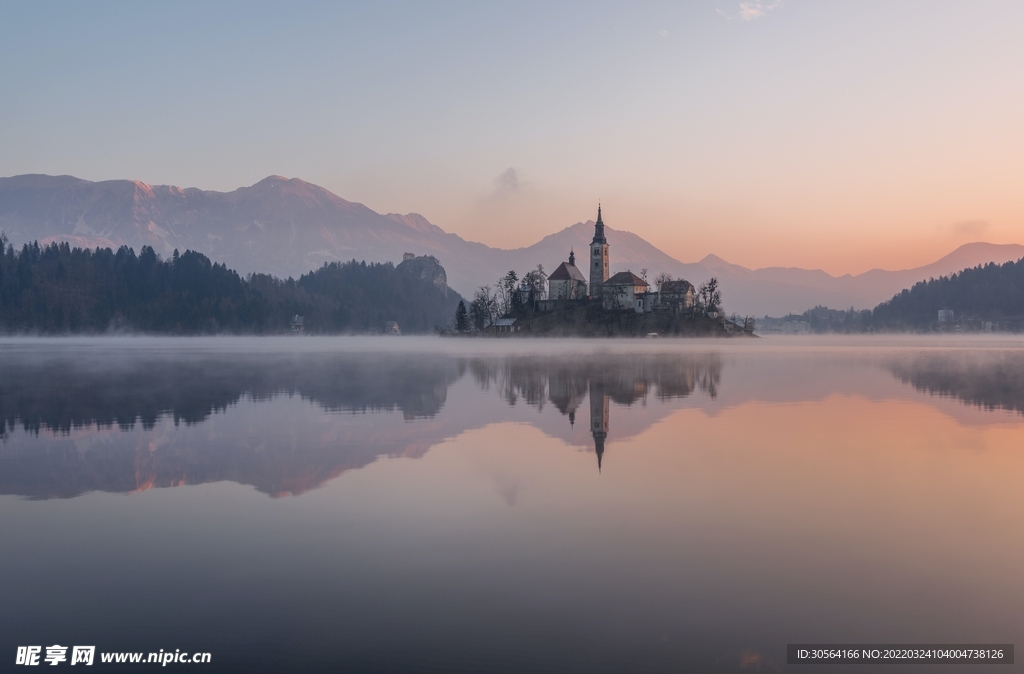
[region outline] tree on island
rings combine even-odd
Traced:
[[[661,272],[655,279],[655,283],[660,293],[665,283],[672,281],[673,279],[672,275],[666,272]]]
[[[496,318],[498,311],[498,303],[496,297],[491,294],[490,286],[482,286],[478,288],[470,305],[469,312],[472,325],[476,330],[481,331],[488,325],[493,324]]]
[[[463,333],[468,331],[470,326],[468,312],[465,304],[463,300],[460,300],[455,313],[455,331],[459,333]]]
[[[498,302],[498,306],[501,316],[510,313],[513,307],[519,280],[518,276],[514,270],[509,270],[506,274],[498,279],[496,291],[496,298]]]
[[[542,264],[538,264],[536,269],[529,271],[523,276],[521,288],[525,290],[528,294],[527,299],[532,303],[539,300],[544,299],[547,282],[547,275],[544,270]]]
[[[713,277],[701,284],[696,295],[696,303],[698,308],[706,314],[719,311],[722,303],[722,300],[717,278]]]

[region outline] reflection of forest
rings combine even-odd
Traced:
[[[176,423],[196,424],[238,402],[244,395],[260,401],[282,394],[302,396],[331,411],[401,411],[406,419],[435,416],[444,404],[450,384],[462,376],[464,364],[452,359],[318,357],[278,358],[235,357],[93,362],[87,367],[65,359],[31,363],[12,361],[0,363],[0,436],[20,425],[26,431],[50,430],[64,432],[85,426],[130,428],[137,423],[151,429],[161,415],[172,415]]]
[[[890,363],[889,368],[899,380],[931,395],[954,397],[966,403],[987,409],[1003,409],[1024,413],[1024,355],[1017,353],[995,353],[986,354],[932,354],[897,360]]]
[[[68,358],[7,359],[0,364],[0,485],[0,492],[40,498],[73,496],[93,490],[124,492],[147,488],[228,480],[252,485],[269,494],[301,493],[348,469],[363,467],[383,455],[418,455],[433,442],[476,424],[477,418],[456,412],[444,417],[443,427],[425,433],[446,402],[449,388],[468,370],[479,387],[497,393],[509,406],[521,403],[542,409],[550,403],[570,424],[589,395],[592,433],[600,465],[609,426],[609,403],[627,406],[655,399],[681,398],[699,389],[715,397],[721,368],[717,355],[469,358],[421,354],[378,356],[344,354],[231,356],[91,358],[87,366]],[[329,433],[293,417],[296,408],[273,404],[251,414],[246,406],[229,426],[186,436],[175,431],[176,426],[203,427],[211,416],[245,400],[268,401],[279,396],[298,396],[328,411],[356,413],[354,417],[334,421]],[[54,434],[33,445],[11,435],[19,428],[30,436],[46,431]],[[139,425],[146,435],[121,436]],[[400,417],[357,414],[399,411]]]

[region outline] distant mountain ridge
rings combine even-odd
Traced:
[[[419,214],[381,214],[300,179],[270,176],[253,185],[228,192],[152,185],[130,180],[92,182],[69,176],[34,175],[0,178],[0,227],[14,243],[64,241],[83,247],[151,246],[166,258],[174,249],[198,251],[242,273],[263,272],[293,278],[334,260],[399,261],[406,252],[437,257],[447,272],[449,285],[469,297],[477,286],[493,283],[510,268],[522,273],[541,264],[550,272],[568,258],[569,250],[586,251],[593,232],[593,221],[577,222],[527,247],[509,250],[494,248],[448,233]],[[634,233],[607,226],[612,272],[647,269],[650,280],[663,271],[698,284],[714,275],[720,280],[727,311],[753,315],[798,313],[819,304],[837,308],[871,308],[913,283],[989,262],[1001,263],[1024,257],[1024,245],[967,244],[928,266],[898,271],[873,270],[857,275],[832,276],[821,270],[775,267],[751,270],[709,254],[697,263],[684,263],[668,255]]]

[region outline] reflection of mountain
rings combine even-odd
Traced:
[[[1024,353],[1000,353],[948,354],[932,354],[894,361],[889,366],[894,375],[903,382],[931,395],[956,398],[967,404],[991,410],[1000,409],[1024,413]]]
[[[240,405],[225,415],[214,415],[200,424],[176,425],[168,418],[161,418],[150,429],[89,429],[38,439],[32,435],[10,436],[0,447],[0,493],[39,498],[69,498],[95,490],[123,493],[155,488],[229,481],[251,486],[272,496],[297,495],[315,488],[347,470],[362,468],[383,456],[419,456],[451,429],[439,428],[435,419],[423,419],[411,424],[395,413],[328,415],[302,399],[282,397],[269,404]]]
[[[264,355],[159,358],[151,354],[143,358],[94,357],[89,368],[69,358],[26,359],[4,358],[0,365],[0,492],[41,498],[74,496],[93,490],[128,492],[155,486],[171,486],[226,480],[252,485],[269,494],[299,493],[315,487],[346,469],[363,467],[383,455],[405,455],[425,452],[424,427],[406,423],[414,419],[429,427],[444,404],[451,384],[463,374],[459,360],[409,357],[268,354]],[[56,435],[34,443],[13,432],[20,427],[30,437],[46,431]],[[211,418],[233,407],[231,418]],[[262,403],[255,405],[237,404],[244,398]],[[324,411],[347,414],[324,416]]]

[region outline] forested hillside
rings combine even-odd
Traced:
[[[293,315],[303,316],[306,333],[379,332],[387,321],[397,321],[405,333],[423,333],[448,324],[461,297],[447,286],[445,272],[434,257],[422,257],[404,261],[400,265],[358,262],[330,263],[297,279],[281,280],[268,275],[252,275],[246,278],[196,252],[174,253],[169,260],[161,260],[152,247],[144,246],[138,255],[126,245],[117,250],[71,248],[66,242],[42,247],[37,243],[23,245],[20,251],[0,240],[0,332],[35,332],[47,334],[106,332],[116,330],[179,334],[245,333],[270,334],[290,331]]]
[[[999,265],[993,263],[964,270],[952,275],[917,283],[913,287],[898,294],[890,300],[879,305],[873,310],[871,323],[876,329],[891,330],[920,330],[935,326],[939,309],[952,309],[956,321],[965,320],[1005,322],[1015,323],[1024,318],[1024,259]]]
[[[780,319],[771,319],[775,324],[805,321],[810,331],[818,333],[833,332],[857,333],[861,332],[940,331],[1024,330],[1024,259],[1002,264],[991,263],[918,283],[870,310],[834,310],[823,307],[816,307],[799,315],[790,315]],[[951,311],[944,321],[939,321],[939,312],[942,308]]]

